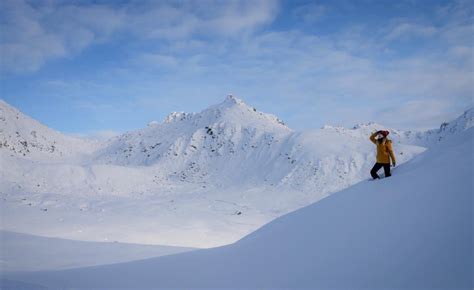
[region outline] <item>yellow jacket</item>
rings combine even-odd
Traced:
[[[374,138],[378,135],[377,131],[370,136],[370,139],[377,147],[376,163],[382,163],[389,164],[391,163],[395,165],[396,163],[395,155],[392,148],[392,141],[386,138],[381,142],[378,141]]]

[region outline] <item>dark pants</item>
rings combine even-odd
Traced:
[[[370,173],[373,178],[374,179],[378,179],[380,178],[378,174],[377,173],[382,167],[384,168],[385,176],[386,177],[387,177],[391,176],[390,169],[390,163],[375,163],[375,164],[370,172]]]

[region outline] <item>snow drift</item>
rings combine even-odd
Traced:
[[[376,181],[365,181],[330,196],[318,202],[277,219],[232,245],[129,263],[52,272],[20,273],[8,275],[9,279],[52,287],[76,288],[87,287],[100,289],[126,287],[135,289],[150,288],[266,288],[330,287],[353,288],[472,288],[473,266],[472,238],[473,152],[473,129],[469,128],[441,142],[404,165],[398,167],[392,177]]]
[[[145,245],[130,244],[114,242],[87,242],[53,238],[42,237],[5,231],[0,231],[0,272],[17,271],[55,270],[117,263],[167,255],[193,250],[190,248],[183,248],[167,246]]]

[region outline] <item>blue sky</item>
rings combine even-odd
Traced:
[[[261,111],[276,114],[292,128],[299,130],[319,127],[325,124],[351,126],[356,123],[372,121],[399,128],[431,128],[458,115],[473,104],[473,5],[471,1],[336,1],[206,1],[38,1],[2,0],[0,4],[1,98],[49,126],[66,133],[103,136],[143,127],[151,120],[162,120],[172,111],[197,112],[224,99],[227,94],[236,95]]]

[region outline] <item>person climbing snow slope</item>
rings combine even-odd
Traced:
[[[377,146],[376,162],[372,169],[370,173],[373,179],[378,179],[381,177],[377,173],[383,166],[386,178],[391,176],[390,167],[390,162],[395,168],[396,162],[395,155],[393,151],[392,145],[392,141],[387,138],[389,131],[379,130],[374,133],[370,136],[370,140]]]

